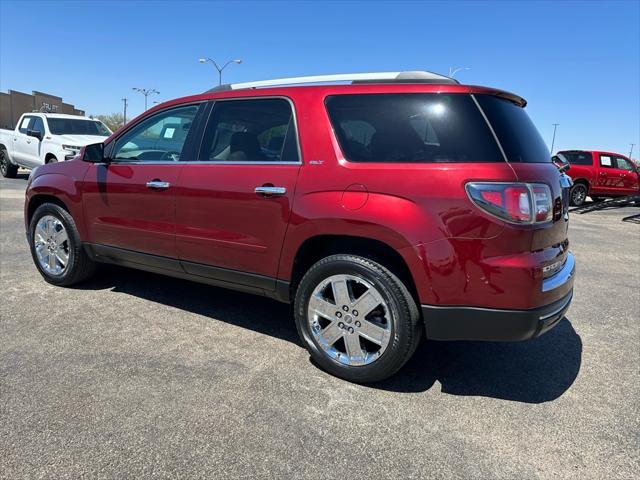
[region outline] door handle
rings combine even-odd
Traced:
[[[606,173],[604,172],[600,172],[600,176],[606,176]]]
[[[626,177],[626,174],[622,173],[621,172],[620,177]]]
[[[268,196],[280,196],[286,194],[286,187],[278,187],[270,185],[264,185],[255,188],[255,193],[259,195]]]
[[[152,189],[166,189],[170,187],[170,183],[158,180],[153,180],[146,183],[146,187]]]

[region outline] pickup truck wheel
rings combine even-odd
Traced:
[[[399,278],[381,264],[363,257],[352,255],[332,255],[321,260],[312,266],[303,277],[296,292],[294,308],[298,333],[316,363],[331,374],[359,384],[383,380],[398,371],[411,356],[420,340],[422,330],[418,308],[411,294]]]
[[[83,249],[75,223],[70,214],[58,205],[50,203],[46,203],[37,208],[30,222],[29,229],[29,240],[30,248],[34,262],[39,271],[46,281],[52,284],[60,286],[70,286],[86,279],[95,272],[95,264],[87,255]]]
[[[15,178],[18,170],[18,166],[11,164],[8,157],[7,153],[5,149],[0,149],[0,172],[4,178]]]
[[[577,183],[573,185],[570,191],[570,199],[571,205],[576,206],[580,206],[584,204],[587,196],[587,187],[581,183]]]

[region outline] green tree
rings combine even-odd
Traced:
[[[113,113],[108,115],[93,115],[92,118],[98,119],[106,125],[110,129],[114,132],[123,126],[123,113]]]

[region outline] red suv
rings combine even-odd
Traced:
[[[47,282],[67,287],[86,279],[102,261],[271,297],[292,304],[299,335],[315,361],[330,373],[359,383],[381,380],[396,372],[411,356],[423,335],[434,340],[527,340],[546,332],[562,318],[573,296],[574,259],[568,248],[568,181],[552,163],[548,149],[525,112],[523,97],[491,88],[461,85],[449,78],[424,72],[298,78],[222,86],[206,93],[170,101],[149,110],[100,144],[90,145],[75,160],[39,167],[31,176],[26,194],[25,219],[33,260]]]
[[[554,162],[559,166],[568,164],[570,167],[566,173],[573,179],[574,184],[570,193],[570,201],[572,205],[579,206],[584,204],[587,196],[591,196],[596,201],[603,197],[614,197],[640,194],[639,180],[640,174],[636,165],[626,156],[612,152],[571,150],[558,152],[557,156],[554,156]]]

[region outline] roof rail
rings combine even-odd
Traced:
[[[219,91],[294,85],[328,83],[350,83],[354,84],[361,83],[445,83],[450,84],[459,82],[453,78],[427,71],[407,71],[405,72],[386,72],[368,73],[340,74],[309,76],[285,78],[241,83],[220,85],[207,91],[207,93]]]

